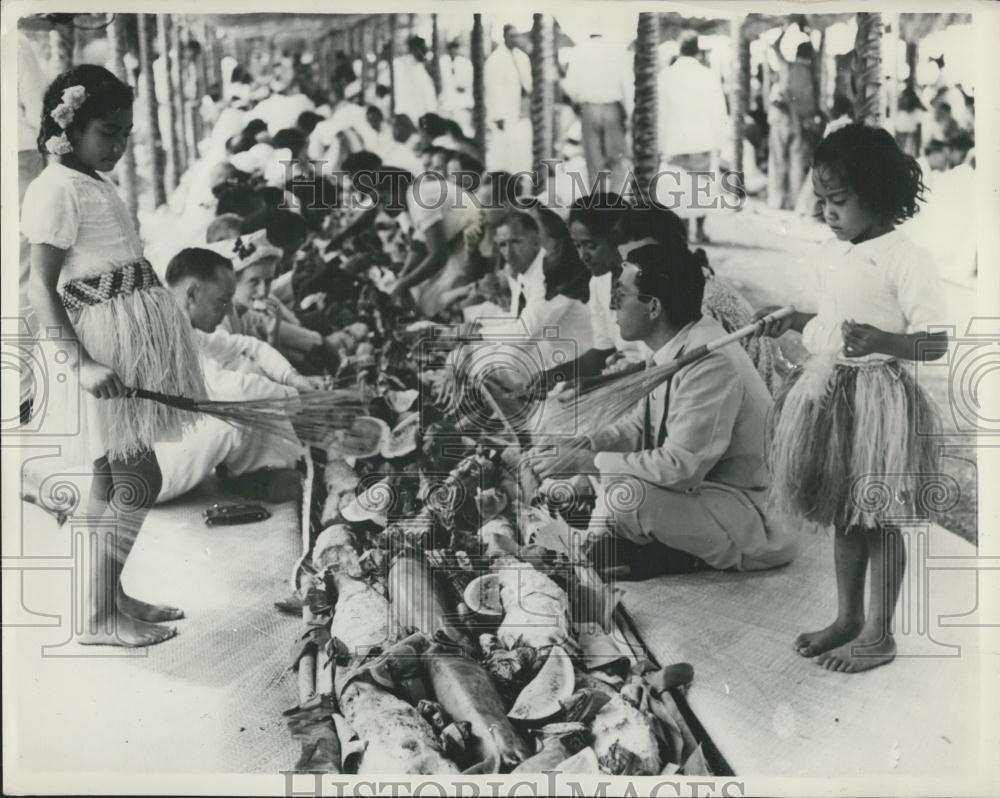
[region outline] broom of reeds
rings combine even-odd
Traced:
[[[663,384],[681,369],[704,358],[713,352],[758,332],[770,321],[785,318],[794,312],[794,306],[785,306],[755,322],[726,335],[690,350],[671,362],[646,369],[572,395],[565,400],[556,398],[553,411],[545,415],[544,432],[545,436],[589,435],[621,416],[657,387]]]
[[[355,389],[342,389],[306,391],[287,397],[232,401],[212,400],[196,400],[188,397],[174,396],[139,388],[129,388],[125,393],[129,397],[146,399],[190,412],[204,414],[257,431],[271,434],[295,444],[302,443],[323,448],[331,442],[334,432],[349,430],[357,417],[366,414],[359,392]]]

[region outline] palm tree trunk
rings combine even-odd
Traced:
[[[148,142],[154,209],[166,203],[166,193],[164,183],[164,160],[165,156],[160,134],[158,104],[155,92],[152,63],[152,39],[156,31],[156,16],[145,14],[138,14],[140,72],[139,77],[139,90],[145,96],[146,122],[148,130]]]
[[[178,143],[175,119],[176,109],[172,99],[175,94],[175,90],[169,55],[170,47],[170,29],[171,21],[169,15],[159,13],[157,17],[159,49],[165,76],[165,87],[167,95],[165,105],[165,123],[166,131],[161,130],[161,134],[166,133],[166,139],[163,143],[166,154],[166,164],[168,193],[177,187],[180,177],[180,168],[178,156]]]
[[[733,124],[733,169],[739,176],[742,189],[744,164],[743,158],[744,122],[749,110],[750,72],[750,43],[746,27],[747,15],[741,15],[732,22],[732,39],[734,48],[731,108]]]
[[[633,141],[634,171],[638,184],[637,190],[641,197],[649,198],[649,189],[658,168],[658,144],[659,140],[658,121],[658,77],[659,15],[654,12],[643,12],[639,14],[634,62],[635,84],[635,109],[633,123]]]
[[[484,67],[486,56],[486,49],[485,32],[481,14],[474,14],[473,28],[471,33],[470,54],[473,67],[473,97],[474,101],[473,116],[474,135],[477,147],[481,155],[485,158],[486,150],[487,114],[485,100]]]
[[[133,140],[130,136],[127,141],[124,156],[118,166],[119,181],[125,203],[136,230],[138,231],[138,200],[135,153]],[[125,47],[125,38],[124,21],[121,14],[116,14],[107,29],[107,33],[112,59],[113,68],[116,75],[122,82],[129,83],[124,61]]]
[[[532,88],[530,109],[533,137],[533,169],[535,177],[536,189],[544,188],[548,174],[548,166],[546,162],[552,158],[553,146],[553,127],[552,38],[551,16],[537,13],[533,15],[531,64],[532,76]]]
[[[854,51],[855,55],[855,120],[871,126],[882,126],[881,94],[882,44],[882,29],[881,14],[875,13],[860,12],[856,14],[857,28]]]

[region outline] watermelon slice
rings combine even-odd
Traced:
[[[520,693],[514,705],[508,713],[508,717],[528,725],[540,725],[562,711],[560,701],[569,698],[574,691],[575,679],[573,663],[566,651],[561,647],[556,645],[551,648],[545,663],[529,684]]]

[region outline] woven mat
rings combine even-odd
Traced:
[[[803,776],[912,775],[966,775],[978,771],[980,714],[985,711],[980,694],[976,621],[977,593],[996,588],[996,579],[978,578],[972,569],[975,547],[939,527],[908,531],[909,568],[897,614],[898,659],[893,663],[862,674],[835,674],[794,653],[791,646],[797,632],[822,628],[835,617],[836,602],[831,537],[824,533],[809,533],[797,560],[783,569],[748,574],[719,572],[663,577],[643,582],[624,582],[624,604],[644,641],[661,663],[688,661],[695,667],[695,680],[688,692],[690,706],[737,775]]]
[[[302,536],[296,502],[267,506],[273,517],[260,523],[228,527],[205,527],[200,513],[213,502],[239,502],[211,484],[151,512],[125,569],[124,584],[133,595],[182,607],[188,616],[177,623],[179,635],[163,644],[138,651],[70,644],[55,648],[68,637],[69,572],[38,571],[20,579],[24,605],[36,613],[51,613],[62,618],[59,627],[4,629],[4,641],[12,688],[6,710],[15,712],[10,741],[20,768],[32,771],[86,771],[136,773],[276,773],[293,765],[298,755],[280,713],[297,702],[296,678],[287,668],[288,651],[300,630],[301,620],[275,612],[273,602],[287,594],[292,567],[301,552]],[[22,505],[22,526],[30,538],[70,541],[69,527],[57,528],[50,517],[31,505]]]

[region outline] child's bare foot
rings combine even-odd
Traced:
[[[163,642],[176,634],[176,628],[145,622],[116,612],[112,618],[89,622],[84,633],[77,638],[79,643],[86,645],[107,645],[129,647],[143,647]],[[111,631],[106,630],[110,625]]]
[[[896,647],[893,636],[879,633],[869,636],[863,633],[854,639],[818,657],[817,663],[829,670],[847,673],[855,673],[871,669],[891,662],[896,656]]]
[[[843,644],[855,638],[859,633],[862,627],[861,620],[855,623],[843,621],[837,619],[827,627],[818,631],[801,633],[796,638],[792,648],[803,657],[813,657]]]
[[[184,615],[182,610],[167,605],[153,604],[145,602],[127,595],[119,588],[116,599],[116,605],[119,612],[139,621],[158,623],[182,619]]]

